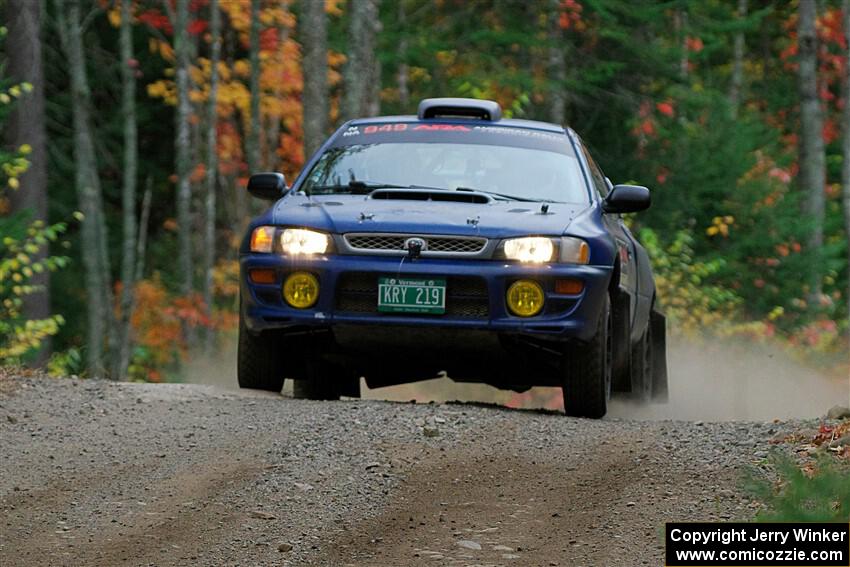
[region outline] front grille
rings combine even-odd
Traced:
[[[484,319],[489,318],[489,302],[486,283],[481,277],[449,276],[447,280],[445,316],[465,318]],[[377,313],[378,285],[378,275],[373,273],[347,272],[339,277],[336,287],[336,310],[340,312],[353,313]],[[390,313],[380,313],[389,316],[397,315]]]
[[[403,251],[403,245],[406,238],[403,236],[377,235],[347,235],[346,240],[352,248],[363,250],[394,250]]]
[[[435,254],[446,255],[470,255],[477,254],[484,250],[488,239],[480,237],[435,236],[404,234],[377,234],[363,233],[361,234],[345,234],[345,240],[354,252],[372,252],[376,251],[391,252],[402,254],[406,252],[404,245],[407,239],[413,237],[420,238],[425,241],[426,245],[423,251],[423,255]]]

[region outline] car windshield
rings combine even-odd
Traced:
[[[300,189],[309,194],[362,193],[378,187],[425,188],[448,190],[472,190],[490,193],[498,199],[582,203],[586,203],[588,197],[579,163],[575,157],[554,151],[499,145],[452,143],[430,143],[405,142],[351,145],[332,148],[325,152],[310,172]]]

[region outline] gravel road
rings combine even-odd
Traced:
[[[420,405],[374,401],[309,402],[263,393],[229,391],[208,386],[131,384],[69,379],[0,378],[0,563],[4,565],[500,565],[661,565],[663,522],[674,520],[750,519],[754,504],[739,491],[741,469],[765,459],[769,439],[806,423],[721,423],[571,419],[557,414],[461,404]]]

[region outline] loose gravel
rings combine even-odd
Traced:
[[[0,396],[0,565],[661,565],[663,522],[677,520],[747,520],[757,505],[739,490],[742,469],[764,463],[771,439],[812,423],[722,423],[571,419],[558,414],[462,404],[419,405],[373,401],[310,402],[259,392],[229,391],[206,386],[134,384],[72,379],[4,378]]]

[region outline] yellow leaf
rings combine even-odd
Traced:
[[[235,74],[244,77],[248,77],[250,74],[250,65],[245,59],[241,59],[234,62],[233,69]]]
[[[108,11],[108,19],[111,25],[115,27],[120,27],[121,21],[121,15],[120,8],[116,7]]]

